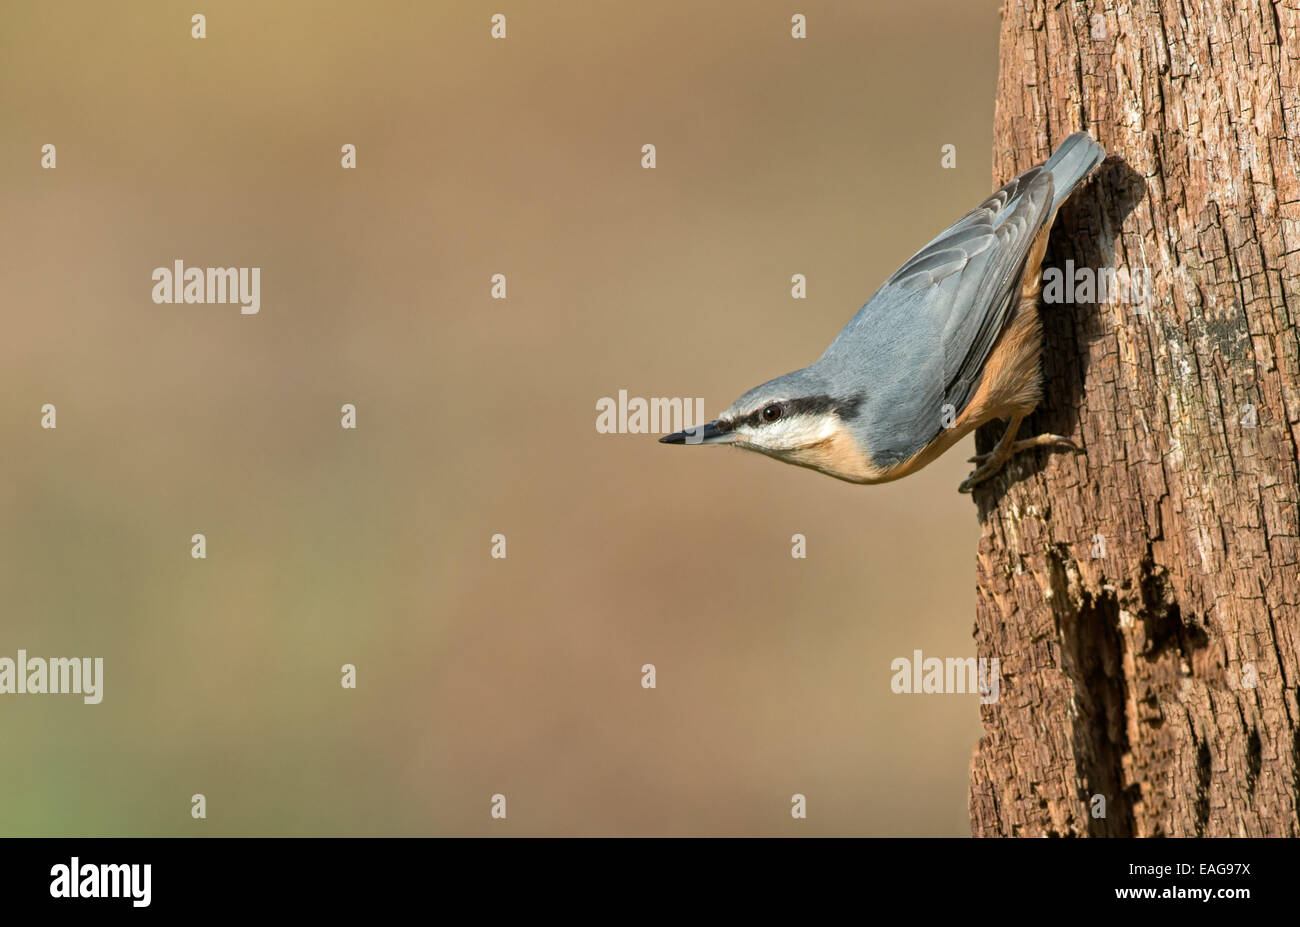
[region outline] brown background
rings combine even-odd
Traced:
[[[995,0],[879,3],[583,4],[6,4],[0,15],[0,259],[5,305],[0,354],[0,655],[103,656],[106,697],[95,707],[74,696],[0,697],[0,833],[14,834],[968,834],[967,767],[980,730],[976,696],[900,696],[889,691],[894,656],[973,656],[975,508],[955,492],[973,441],[901,484],[861,488],[733,450],[660,447],[653,437],[595,433],[599,396],[703,396],[712,415],[752,385],[812,361],[888,273],[988,192],[998,18]],[[247,318],[231,305],[153,305],[151,271],[178,258],[193,266],[261,266],[262,313]],[[358,404],[360,429],[339,429],[341,403]],[[489,300],[490,276],[508,274],[509,300]],[[509,820],[488,819],[492,793],[508,795]],[[507,14],[509,39],[489,39],[491,13]],[[38,427],[43,402],[58,405],[58,431]],[[793,11],[808,15],[809,39],[789,38]],[[190,39],[190,13],[208,15],[208,39]],[[509,559],[489,559],[489,537],[507,534]],[[209,559],[191,560],[189,537],[207,533]],[[809,820],[791,821],[793,792],[808,795]],[[809,299],[790,300],[794,272],[809,275]],[[339,688],[342,663],[358,665],[358,690]],[[359,169],[341,170],[339,147],[357,145]],[[189,797],[207,795],[208,820],[191,820]],[[43,143],[58,145],[57,170],[39,168]],[[639,687],[644,662],[657,664],[658,690]],[[639,168],[644,143],[658,145],[658,169]],[[808,536],[808,559],[790,558],[793,533]],[[958,169],[940,169],[940,147],[957,146]]]

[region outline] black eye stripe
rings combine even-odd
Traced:
[[[820,415],[829,412],[835,414],[844,421],[855,417],[864,398],[860,393],[848,399],[836,399],[826,395],[821,395],[779,401],[782,411],[777,420],[782,420],[795,415]],[[767,423],[763,416],[764,410],[775,403],[769,402],[747,415],[735,421],[732,426],[741,425],[758,426]]]

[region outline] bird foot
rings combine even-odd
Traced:
[[[1047,433],[1027,439],[1011,442],[1001,442],[990,452],[973,456],[967,460],[980,465],[971,475],[959,485],[958,492],[971,493],[974,487],[997,474],[1011,457],[1020,452],[1040,447],[1055,447],[1077,451],[1082,450],[1073,442],[1064,436]]]
[[[1068,438],[1060,435],[1050,434],[1042,434],[1035,437],[1014,442],[1007,457],[1011,456],[1022,451],[1042,446],[1056,446],[1077,451],[1081,450],[1075,443]],[[971,463],[981,464],[987,461],[993,456],[993,451],[982,454],[978,454],[967,459]]]

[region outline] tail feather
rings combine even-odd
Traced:
[[[1085,132],[1076,132],[1065,139],[1043,166],[1053,176],[1054,192],[1053,210],[1057,209],[1069,196],[1076,186],[1086,178],[1088,174],[1102,162],[1106,155],[1105,149]]]

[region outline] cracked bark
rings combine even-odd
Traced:
[[[1150,272],[1149,299],[1094,299],[1044,306],[1046,400],[1021,432],[1072,435],[1084,454],[1028,452],[975,492],[981,522],[975,638],[980,656],[999,658],[1000,699],[980,708],[985,731],[973,755],[970,807],[974,835],[1300,835],[1300,460],[1300,125],[1300,0],[1131,0],[1005,0],[995,127],[994,187],[1042,159],[1072,130],[1087,128],[1111,156],[1060,212],[1044,266]],[[994,425],[976,438],[981,452],[998,436]]]

